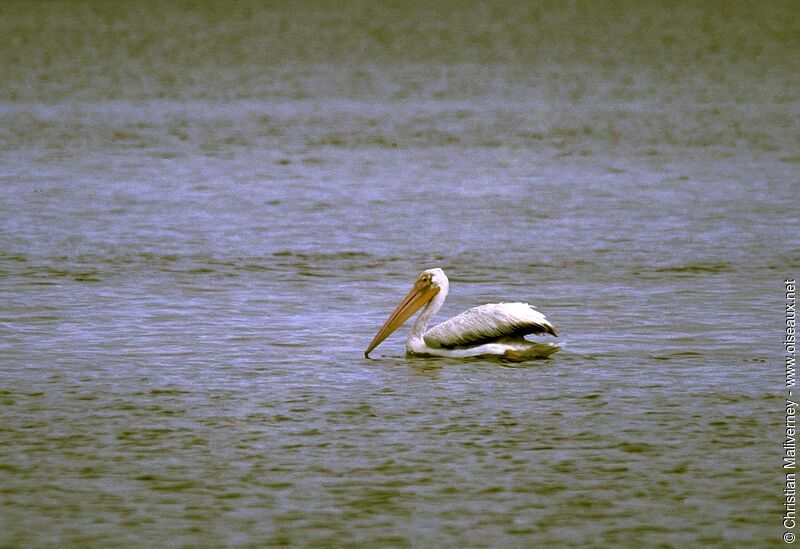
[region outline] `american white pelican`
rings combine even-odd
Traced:
[[[406,354],[462,358],[486,355],[500,356],[512,360],[523,360],[531,358],[544,358],[560,349],[559,345],[547,343],[536,343],[523,338],[528,334],[550,334],[557,337],[555,328],[542,314],[526,303],[500,303],[488,304],[472,308],[430,329],[426,328],[432,317],[440,310],[448,294],[449,280],[441,268],[434,268],[422,272],[407,295],[379,330],[365,351],[365,357],[418,310],[424,307],[412,326],[406,344]]]

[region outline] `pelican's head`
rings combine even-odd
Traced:
[[[449,280],[441,268],[434,268],[423,271],[417,278],[411,289],[380,329],[369,345],[364,354],[368,358],[370,352],[375,348],[417,311],[431,301],[442,290],[446,295],[449,285]]]

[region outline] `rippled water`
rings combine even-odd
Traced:
[[[204,5],[11,2],[0,10],[0,546],[145,546],[294,545],[463,546],[777,544],[780,538],[783,278],[797,274],[800,252],[797,211],[800,156],[799,22],[792,2],[753,7],[721,5],[447,4],[417,8],[351,3]],[[403,357],[403,335],[392,336],[365,361],[361,352],[419,271],[436,265],[446,269],[452,290],[441,319],[483,302],[521,299],[536,304],[557,327],[566,348],[548,360],[522,364]]]

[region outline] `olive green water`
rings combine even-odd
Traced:
[[[795,3],[544,3],[447,3],[420,5],[358,3],[6,3],[0,12],[0,547],[237,546],[764,546],[782,544],[783,281],[800,267],[797,187],[800,180],[800,18]],[[420,270],[444,267],[452,288],[441,318],[490,301],[519,300],[535,303],[558,328],[566,349],[546,361],[526,364],[405,358],[399,332],[364,360],[361,352]]]

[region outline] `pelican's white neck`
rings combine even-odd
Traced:
[[[440,289],[438,293],[426,304],[415,320],[410,330],[407,342],[407,348],[412,349],[416,347],[415,342],[421,342],[424,334],[430,321],[441,308],[446,300],[449,288],[449,281],[444,273],[440,268],[426,270],[425,273],[430,273],[434,282]]]

